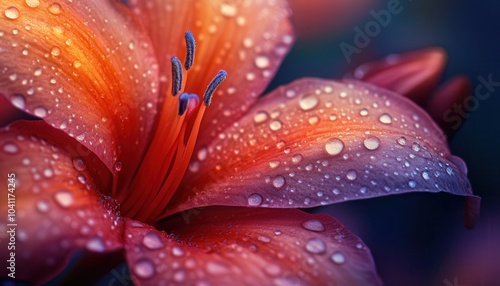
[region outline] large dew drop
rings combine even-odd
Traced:
[[[15,7],[9,7],[5,9],[4,14],[6,18],[14,20],[18,18],[20,14],[18,9]]]
[[[318,220],[314,219],[310,220],[309,220],[302,223],[302,227],[308,230],[317,232],[321,232],[325,230],[325,228],[323,224]]]
[[[306,94],[300,99],[299,104],[300,108],[305,111],[310,110],[314,108],[318,105],[319,101],[315,94]]]
[[[153,277],[155,273],[155,268],[153,264],[153,262],[146,258],[137,262],[133,265],[133,271],[137,276],[141,278],[146,279]]]
[[[57,192],[54,196],[54,200],[58,203],[57,204],[63,208],[67,208],[73,205],[74,201],[74,199],[73,194],[69,191],[65,190]]]
[[[153,232],[149,232],[144,236],[142,241],[143,245],[152,250],[154,250],[162,248],[164,245],[161,239],[157,234]]]
[[[305,246],[306,250],[311,253],[316,254],[320,254],[325,252],[326,251],[326,247],[324,242],[321,239],[317,238],[311,238],[313,239],[309,239]]]
[[[248,205],[253,206],[257,206],[261,205],[261,204],[263,200],[262,196],[260,194],[254,193],[255,194],[251,194],[248,198]]]
[[[325,145],[325,149],[329,155],[333,155],[331,156],[337,155],[342,151],[344,147],[344,142],[337,138],[332,138],[327,141]]]
[[[370,138],[366,138],[363,143],[365,147],[369,150],[375,150],[379,148],[380,144],[380,140],[376,137],[368,137]]]

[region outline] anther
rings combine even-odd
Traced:
[[[227,72],[224,70],[220,70],[210,83],[209,83],[203,97],[204,103],[207,106],[209,106],[214,93],[218,86],[224,81],[227,76]]]
[[[192,32],[188,31],[185,34],[186,47],[187,51],[186,58],[184,64],[185,69],[188,70],[191,68],[194,62],[195,53],[196,49],[196,43],[193,35]]]
[[[182,65],[180,61],[177,57],[175,57],[175,56],[171,58],[172,68],[172,95],[175,96],[179,93],[182,87]]]
[[[190,103],[190,100],[195,100],[193,101],[195,102],[191,102],[191,104],[195,103],[193,107],[197,106],[199,102],[199,98],[196,94],[182,93],[179,98],[179,107],[178,112],[179,116],[181,116],[188,110]]]

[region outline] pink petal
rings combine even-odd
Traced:
[[[184,36],[185,31],[192,31],[197,42],[194,65],[187,73],[185,91],[203,96],[207,85],[220,69],[228,71],[228,76],[215,94],[211,105],[205,113],[199,137],[201,143],[206,142],[217,132],[221,131],[242,115],[257,99],[271,80],[283,58],[287,53],[293,41],[292,30],[288,17],[290,13],[286,2],[281,0],[275,1],[266,0],[260,1],[193,0],[185,1],[159,0],[149,1],[130,0],[128,4],[144,23],[152,40],[160,63],[162,76],[169,83],[171,79],[171,69],[170,60],[173,55],[183,60],[186,54],[186,48]],[[166,82],[163,87],[163,93],[167,93],[167,102],[171,98]]]
[[[15,249],[7,249],[6,245],[0,250],[1,256],[8,259],[14,251],[16,263],[15,278],[39,284],[57,275],[66,265],[75,252],[84,250],[99,253],[105,253],[121,248],[121,224],[114,213],[114,205],[113,201],[98,194],[99,187],[95,185],[96,181],[92,180],[91,166],[86,167],[81,158],[72,149],[72,145],[64,145],[66,150],[57,147],[33,133],[24,133],[18,130],[26,130],[31,122],[0,129],[0,170],[4,177],[6,192],[2,192],[11,204],[5,202],[0,206],[0,210],[3,214],[0,225],[1,233],[10,237],[10,232],[15,234]],[[50,133],[51,126],[37,124],[39,134]],[[11,272],[3,266],[2,277]],[[8,212],[16,215],[7,216]]]
[[[467,113],[457,113],[456,109],[453,108],[456,103],[462,106],[464,101],[467,97],[472,96],[472,84],[469,78],[462,76],[456,76],[445,83],[429,100],[426,104],[426,109],[433,118],[444,131],[446,134],[450,135],[460,127],[463,120],[469,116]],[[461,112],[464,110],[460,109],[458,110]]]
[[[326,215],[312,215],[296,210],[277,209],[273,210],[221,207],[196,210],[194,213],[184,213],[168,219],[162,226],[168,233],[162,232],[134,221],[127,221],[126,233],[127,243],[127,257],[134,281],[139,285],[196,285],[203,283],[213,285],[290,285],[377,285],[381,284],[374,267],[370,252],[360,239],[351,233],[336,220]]]
[[[469,196],[473,194],[466,176],[466,166],[462,160],[450,154],[444,135],[425,112],[408,99],[383,89],[360,82],[341,82],[313,79],[304,79],[280,88],[260,100],[256,106],[242,119],[218,135],[218,139],[199,151],[190,166],[190,172],[186,175],[183,187],[174,197],[168,211],[172,213],[195,207],[210,205],[226,205],[280,207],[310,207],[346,201],[415,191],[434,192],[443,191],[458,195]]]
[[[98,155],[110,170],[115,170],[114,165],[120,166],[127,179],[135,169],[142,153],[155,115],[158,85],[157,64],[151,44],[141,29],[134,27],[134,19],[128,10],[119,1],[69,1],[49,2],[4,0],[0,5],[0,28],[1,34],[0,51],[4,51],[0,60],[2,71],[0,75],[0,93],[18,108],[43,119],[54,127],[61,129]]]
[[[385,88],[406,96],[419,104],[424,104],[429,98],[436,87],[442,75],[446,61],[446,53],[441,48],[431,48],[397,55],[398,54],[391,55],[381,60],[370,62],[362,65],[355,70],[353,74],[354,78],[377,85],[377,86]]]

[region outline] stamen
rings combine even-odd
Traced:
[[[192,66],[194,62],[195,53],[196,47],[196,43],[193,35],[192,32],[188,31],[186,32],[185,33],[185,37],[187,52],[185,61],[184,66],[186,70],[189,70]]]
[[[182,87],[182,65],[180,61],[177,57],[175,57],[175,56],[171,58],[172,68],[172,95],[175,96],[179,93]]]
[[[227,76],[227,72],[224,70],[220,70],[214,78],[208,85],[203,97],[204,103],[207,106],[209,106],[214,93],[218,86],[224,81]]]
[[[178,113],[181,117],[188,109],[192,109],[198,105],[199,101],[199,97],[195,94],[182,93],[179,98],[179,108]],[[189,108],[191,103],[192,104],[191,108]]]

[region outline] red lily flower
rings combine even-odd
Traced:
[[[0,50],[1,54],[0,93],[9,103],[0,133],[0,168],[8,181],[8,193],[13,195],[11,204],[2,206],[2,234],[15,233],[15,249],[1,248],[2,258],[15,253],[15,278],[35,283],[45,282],[58,275],[76,252],[108,253],[124,251],[134,282],[138,284],[278,284],[380,285],[369,250],[358,238],[329,216],[308,214],[295,209],[351,200],[416,191],[450,193],[472,197],[464,162],[451,155],[444,136],[430,116],[405,97],[370,84],[352,80],[338,81],[315,79],[301,79],[259,98],[293,41],[287,5],[281,1],[252,1],[230,4],[223,1],[131,1],[125,5],[116,1],[62,1],[48,4],[37,0],[5,0],[0,6],[5,16],[0,19]],[[13,107],[41,120],[13,120],[27,115],[11,111]],[[14,271],[4,268],[1,276],[6,277]],[[424,82],[420,79],[411,81],[416,87]]]

